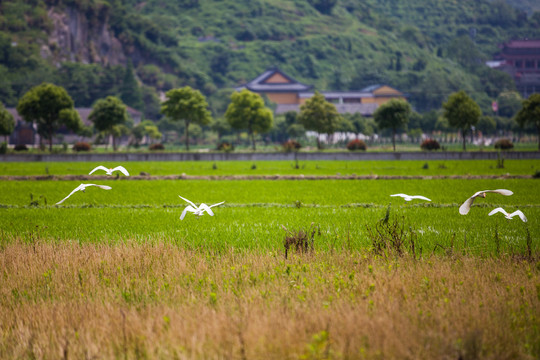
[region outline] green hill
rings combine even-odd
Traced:
[[[499,51],[497,45],[512,38],[540,38],[540,14],[534,2],[529,1],[407,0],[367,0],[362,2],[351,0],[113,0],[109,1],[93,0],[3,0],[0,7],[0,101],[9,106],[15,105],[19,97],[32,86],[47,81],[64,86],[79,106],[90,106],[98,98],[115,93],[131,100],[122,84],[132,74],[126,73],[124,65],[130,60],[141,87],[138,93],[142,101],[129,104],[144,110],[148,118],[158,117],[158,94],[171,88],[188,85],[199,89],[208,96],[217,116],[223,111],[230,89],[254,77],[270,66],[277,66],[300,81],[314,85],[319,90],[352,90],[379,83],[387,83],[407,93],[412,104],[419,111],[438,109],[450,93],[463,88],[485,109],[500,92],[514,88],[511,78],[482,64]]]

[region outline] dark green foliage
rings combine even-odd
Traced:
[[[78,131],[83,125],[78,113],[74,109],[74,105],[73,101],[64,88],[52,84],[44,83],[29,90],[20,100],[17,106],[17,112],[22,116],[25,121],[37,124],[39,134],[49,140],[49,150],[52,151],[52,140],[54,135],[60,126],[65,125],[69,130]]]
[[[448,121],[449,125],[460,130],[462,134],[463,142],[463,150],[466,151],[466,136],[470,131],[472,126],[476,125],[482,113],[480,108],[476,102],[463,91],[460,91],[453,94],[449,97],[448,101],[443,104],[444,116]]]
[[[520,127],[532,126],[537,129],[538,139],[538,149],[540,152],[540,93],[534,93],[527,99],[522,102],[522,107],[519,111],[515,118]]]
[[[0,135],[6,136],[6,140],[7,138],[13,131],[15,126],[15,122],[12,114],[7,111],[1,103],[0,104]]]
[[[113,135],[112,136],[113,140],[113,148],[116,152],[116,137],[121,135],[124,132],[122,128],[128,121],[128,115],[126,106],[119,98],[112,96],[108,96],[107,98],[98,100],[93,107],[93,109],[89,116],[89,120],[93,122],[95,127],[98,131]]]
[[[127,105],[138,110],[143,110],[144,106],[142,100],[142,94],[138,84],[134,76],[132,63],[129,61],[127,66],[126,66],[122,83],[120,90],[120,97],[123,102]]]
[[[14,150],[17,151],[28,151],[28,147],[24,144],[18,144],[14,146]]]

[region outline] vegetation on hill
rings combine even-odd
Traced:
[[[236,1],[216,0],[150,1],[128,0],[35,0],[28,2],[4,0],[0,8],[0,102],[13,107],[22,95],[33,86],[45,81],[66,87],[76,106],[90,106],[99,98],[114,95],[126,100],[126,104],[144,111],[147,118],[159,118],[159,94],[173,88],[189,85],[207,95],[215,116],[223,115],[231,88],[251,79],[270,66],[278,66],[300,81],[314,85],[319,90],[355,90],[378,83],[387,83],[407,93],[414,108],[422,112],[439,108],[452,92],[464,90],[487,112],[491,103],[501,92],[513,89],[513,83],[507,75],[482,65],[498,51],[497,45],[512,38],[540,38],[540,14],[530,1],[481,0],[473,2],[462,0],[456,2],[419,0],[405,2],[368,0],[363,2],[348,0],[242,0]],[[51,38],[57,26],[51,19],[53,13],[83,16],[91,32],[105,26],[121,44],[125,57],[118,65],[103,56],[94,62],[78,61],[79,53],[65,54]],[[141,90],[133,93],[132,82],[134,76]],[[132,61],[133,71],[128,65],[126,58]]]

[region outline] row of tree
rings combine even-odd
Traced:
[[[218,138],[229,127],[236,130],[246,131],[254,150],[256,149],[256,135],[267,133],[274,128],[274,118],[272,110],[266,106],[264,100],[261,96],[246,89],[232,93],[230,102],[225,113],[224,120],[213,121],[206,98],[201,92],[187,86],[182,88],[169,90],[166,94],[166,99],[161,105],[161,112],[165,117],[165,122],[182,123],[185,136],[185,147],[189,152],[190,125],[208,126],[213,123],[212,127],[218,134]],[[303,136],[306,130],[317,132],[317,147],[321,149],[320,134],[326,134],[330,137],[336,132],[352,132],[358,134],[372,134],[375,128],[390,130],[395,152],[395,138],[398,131],[405,128],[410,121],[415,118],[415,113],[407,101],[398,99],[389,100],[376,110],[372,119],[367,119],[358,114],[342,116],[333,104],[325,100],[323,95],[317,92],[300,107],[300,113],[286,113],[284,124],[288,137],[293,138]],[[26,122],[36,123],[38,134],[49,142],[49,149],[52,150],[53,137],[62,126],[83,136],[91,136],[93,131],[83,124],[71,98],[64,88],[48,83],[44,83],[29,90],[18,102],[17,111]],[[115,96],[108,96],[95,102],[88,119],[93,122],[95,129],[103,135],[110,135],[113,140],[113,147],[116,151],[116,137],[131,133],[137,144],[145,136],[155,139],[161,139],[162,135],[155,123],[146,120],[129,129],[130,120],[125,103]],[[463,150],[466,151],[466,139],[470,131],[482,120],[482,112],[478,104],[463,91],[459,91],[450,95],[447,102],[443,104],[442,118],[452,127],[460,131],[463,141]],[[522,107],[514,118],[521,127],[534,126],[539,136],[539,151],[540,149],[540,94],[534,94],[522,102]],[[14,125],[12,116],[1,105],[0,110],[0,135],[8,135],[13,131]]]

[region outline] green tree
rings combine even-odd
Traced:
[[[136,79],[134,75],[133,66],[130,60],[125,69],[124,77],[122,83],[120,90],[121,95],[120,96],[121,100],[126,104],[138,110],[144,110],[144,105],[142,101],[142,92]]]
[[[489,116],[484,115],[480,117],[478,122],[476,126],[476,129],[480,131],[485,135],[489,134],[493,134],[495,132],[497,124],[494,118],[490,116]]]
[[[4,135],[6,143],[8,142],[8,136],[13,132],[15,125],[15,123],[13,115],[5,109],[2,103],[0,103],[0,135]]]
[[[186,150],[189,151],[189,125],[192,123],[203,125],[211,124],[212,120],[211,114],[208,108],[208,104],[204,96],[197,90],[195,90],[188,86],[182,88],[169,90],[166,94],[167,100],[162,104],[161,113],[175,121],[179,121],[183,120],[185,124],[185,132]]]
[[[300,113],[298,117],[299,122],[303,125],[306,130],[311,130],[317,132],[317,145],[318,149],[321,149],[320,134],[323,133],[331,135],[335,132],[339,125],[339,122],[341,117],[334,104],[327,102],[322,94],[315,92],[314,96],[307,100],[300,108]]]
[[[536,128],[538,136],[538,149],[540,152],[540,93],[534,93],[527,99],[522,102],[522,107],[516,115],[515,119],[519,126],[523,128],[527,125],[532,125]]]
[[[444,111],[443,116],[448,120],[448,124],[452,127],[460,129],[462,133],[463,143],[463,151],[466,151],[466,134],[470,131],[472,126],[476,125],[482,113],[479,105],[462,90],[450,95],[447,102],[443,103],[443,109]]]
[[[273,112],[265,106],[264,101],[261,96],[246,89],[239,92],[235,92],[231,94],[231,102],[229,105],[225,114],[225,118],[234,129],[246,129],[252,141],[252,149],[256,150],[255,137],[256,134],[268,132],[272,128],[273,122]]]
[[[30,89],[19,101],[17,107],[17,111],[26,122],[36,122],[38,127],[38,133],[48,139],[49,143],[49,150],[52,151],[52,140],[54,135],[59,128],[64,124],[69,130],[78,131],[83,125],[79,115],[74,109],[74,105],[73,101],[64,88],[48,83],[44,83]]]
[[[407,125],[411,111],[411,106],[407,101],[399,99],[393,99],[381,105],[374,113],[374,119],[380,129],[388,128],[392,129],[392,137],[393,149],[395,152],[395,136],[398,129],[403,128]]]
[[[505,92],[501,92],[497,98],[498,108],[498,115],[506,117],[514,117],[522,107],[522,102],[523,100],[519,92],[514,91],[509,91]]]
[[[94,123],[94,127],[99,131],[111,135],[113,139],[113,148],[115,152],[117,150],[116,143],[116,137],[120,136],[126,132],[124,128],[126,123],[128,122],[128,115],[126,105],[118,98],[114,96],[108,96],[107,98],[98,100],[94,105],[89,117],[90,120]]]

